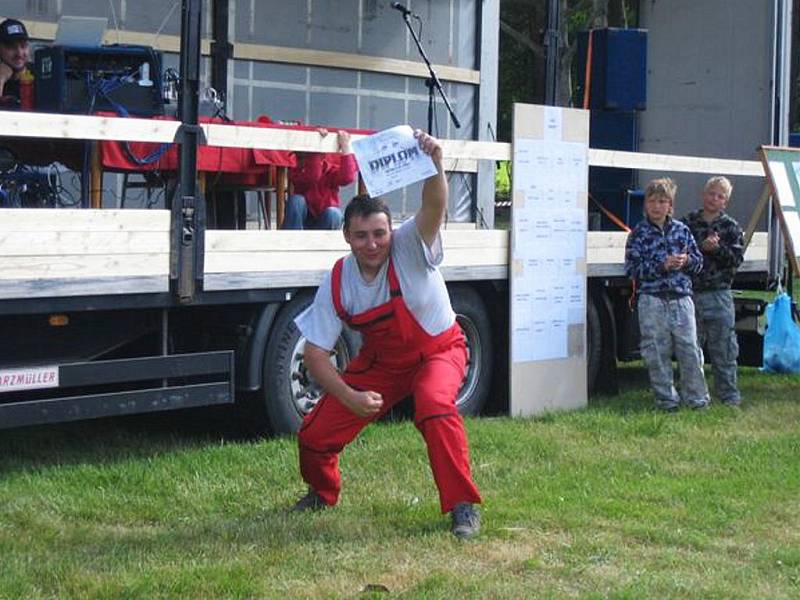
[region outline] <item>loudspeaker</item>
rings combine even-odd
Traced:
[[[637,114],[633,111],[612,111],[592,110],[590,116],[590,147],[594,148],[635,152],[638,148]]]
[[[647,29],[630,29],[606,28],[594,30],[592,34],[592,47],[590,85],[590,108],[595,109],[631,111],[646,109]],[[589,32],[580,32],[578,39],[578,90],[580,99],[584,97],[586,66],[588,55]]]
[[[148,46],[122,45],[111,45],[98,47],[70,46],[52,46],[36,49],[34,63],[35,89],[35,105],[37,111],[86,114],[99,111],[108,111],[146,117],[163,114],[163,96],[161,74],[162,55]]]

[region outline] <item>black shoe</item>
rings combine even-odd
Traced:
[[[328,506],[316,492],[310,489],[307,494],[298,500],[289,510],[289,512],[316,511],[328,507]]]
[[[451,512],[452,523],[451,530],[452,534],[460,539],[469,539],[478,535],[480,528],[480,515],[477,508],[470,503],[458,503]]]

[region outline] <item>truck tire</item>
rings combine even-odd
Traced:
[[[463,285],[457,285],[450,288],[451,303],[457,316],[457,320],[465,334],[468,352],[467,366],[464,381],[456,399],[456,404],[460,413],[465,416],[477,416],[482,410],[488,399],[493,371],[493,345],[491,324],[485,304],[481,297],[473,288]]]
[[[596,384],[602,362],[603,343],[602,336],[602,328],[598,306],[596,304],[599,300],[593,294],[589,294],[587,300],[587,383],[588,391],[592,392]]]
[[[278,435],[293,434],[298,430],[304,416],[308,414],[322,397],[322,389],[311,377],[307,371],[303,362],[303,352],[305,340],[294,323],[294,319],[312,303],[313,293],[302,293],[289,302],[280,312],[270,335],[264,362],[262,397],[272,432]],[[347,364],[356,353],[359,345],[359,337],[345,327],[331,355],[331,362],[342,372]]]

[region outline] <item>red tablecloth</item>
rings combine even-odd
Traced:
[[[297,163],[295,152],[263,149],[203,146],[199,146],[197,163],[198,171],[218,174],[214,181],[218,183],[255,186],[268,184],[268,166],[285,167],[294,167]],[[177,144],[164,145],[155,143],[135,142],[103,141],[98,145],[103,170],[140,172],[145,171],[176,171],[178,167]],[[268,117],[260,117],[258,121],[225,121],[221,119],[201,118],[201,123],[209,123],[266,128],[316,130],[316,126],[296,125],[287,125],[272,123]],[[131,155],[141,160],[157,154],[158,158],[146,164],[139,164]],[[347,129],[350,133],[369,134],[373,131],[357,129]],[[170,119],[167,117],[153,117],[159,119]],[[337,153],[330,157],[338,157]]]

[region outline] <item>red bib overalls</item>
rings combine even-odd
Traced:
[[[379,414],[368,418],[358,416],[329,394],[325,394],[314,409],[305,418],[298,434],[301,476],[329,506],[337,502],[342,484],[337,455],[370,422],[381,417],[401,400],[410,395],[414,397],[415,424],[424,437],[434,479],[438,489],[442,512],[449,512],[459,502],[480,503],[480,496],[470,474],[468,446],[462,420],[455,405],[455,399],[464,377],[466,358],[466,348],[463,333],[457,323],[439,335],[431,336],[417,322],[405,303],[391,259],[388,268],[390,301],[360,314],[351,316],[345,312],[341,302],[341,272],[344,258],[334,265],[332,276],[332,294],[334,306],[341,320],[362,334],[362,349],[346,368],[342,379],[356,390],[379,392],[384,402]]]

